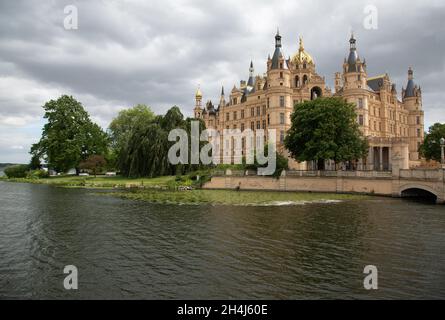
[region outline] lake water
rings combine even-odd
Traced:
[[[132,298],[155,299],[235,299],[378,298],[445,298],[445,207],[387,198],[374,198],[367,200],[271,207],[188,205],[157,205],[100,195],[91,190],[58,188],[50,186],[0,182],[0,298],[85,298],[128,299]],[[64,265],[75,265],[79,272],[79,289],[67,291],[63,288]],[[378,269],[378,290],[368,291],[363,288],[363,267],[374,264]]]

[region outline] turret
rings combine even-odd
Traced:
[[[417,86],[414,81],[414,74],[411,66],[408,71],[408,80],[407,84],[406,89],[402,89],[402,95],[403,103],[405,107],[409,112],[408,118],[409,130],[409,137],[410,141],[409,144],[410,160],[415,161],[420,160],[419,152],[419,148],[424,138],[424,113],[422,109],[422,96],[420,87]]]
[[[358,72],[357,60],[359,59],[356,48],[356,40],[354,37],[353,33],[351,33],[351,37],[349,41],[350,45],[350,49],[349,56],[347,60],[347,71],[345,72]]]
[[[350,50],[349,55],[347,60],[345,59],[343,66],[343,75],[344,85],[345,89],[352,89],[361,88],[365,89],[367,86],[367,81],[366,64],[365,60],[361,61],[359,56],[357,52],[356,43],[356,39],[352,33],[349,41],[350,45]]]
[[[211,100],[208,100],[206,104],[206,108],[204,109],[206,109],[209,116],[215,116],[216,114],[216,109],[215,109],[213,104]]]
[[[200,86],[198,86],[198,87],[195,94],[195,103],[194,114],[195,118],[201,118],[202,116],[202,93],[200,89]]]
[[[275,37],[275,50],[272,58],[271,65],[271,69],[280,69],[285,70],[283,69],[288,69],[288,65],[283,53],[282,54],[281,46],[282,48],[281,39],[281,35],[279,34],[279,30],[277,30],[277,33]]]
[[[408,80],[407,84],[406,89],[402,88],[402,94],[403,102],[405,103],[406,107],[410,109],[411,110],[418,110],[422,109],[422,97],[421,88],[416,85],[414,81],[414,73],[411,67],[410,67],[408,71]]]
[[[285,58],[284,54],[282,53],[281,46],[282,48],[281,40],[281,36],[278,30],[275,39],[275,49],[272,58],[268,63],[268,84],[270,84],[270,87],[283,87],[290,88],[291,80],[290,82],[290,77],[289,62]]]

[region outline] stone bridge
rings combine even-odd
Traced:
[[[394,169],[390,171],[284,171],[279,178],[259,176],[253,171],[234,171],[216,172],[209,183],[204,184],[204,188],[213,189],[269,190],[282,191],[331,192],[338,193],[354,193],[371,194],[398,197],[416,197],[429,198],[441,204],[445,203],[445,169]]]

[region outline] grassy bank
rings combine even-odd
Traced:
[[[117,192],[109,193],[108,195],[116,196],[127,199],[147,201],[153,203],[191,204],[210,204],[233,205],[289,205],[307,202],[313,202],[353,200],[367,199],[369,197],[362,195],[338,194],[318,193],[257,191],[212,190],[197,189],[197,190],[178,191],[158,190],[139,190],[123,192]]]
[[[113,177],[100,176],[96,177],[90,176],[86,177],[76,176],[57,176],[55,177],[37,179],[18,178],[8,179],[1,179],[4,181],[19,182],[41,184],[46,184],[64,187],[74,187],[97,188],[121,188],[133,186],[143,186],[149,188],[166,188],[176,182],[174,176],[170,176],[154,178],[129,178],[117,176]]]

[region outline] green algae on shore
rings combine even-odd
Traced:
[[[336,202],[350,200],[355,200],[370,199],[365,195],[322,193],[292,192],[262,191],[245,191],[223,190],[208,190],[202,189],[182,191],[154,190],[147,189],[145,190],[139,190],[122,192],[104,193],[106,194],[132,200],[140,200],[153,203],[176,204],[202,204],[225,205],[268,205],[272,206],[304,204],[310,202]]]

